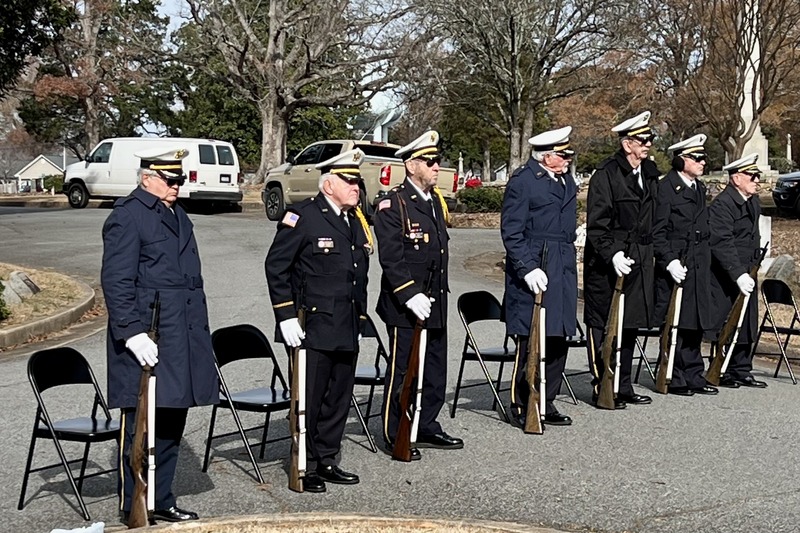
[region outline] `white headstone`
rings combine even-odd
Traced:
[[[3,299],[7,305],[13,305],[21,303],[22,301],[20,297],[7,283],[7,281],[4,281],[3,295]]]

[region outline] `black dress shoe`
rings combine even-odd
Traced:
[[[718,388],[708,385],[706,385],[699,388],[692,389],[694,393],[704,395],[715,395],[719,392]]]
[[[304,492],[319,493],[326,492],[326,486],[324,481],[314,472],[306,472],[302,479],[302,483]]]
[[[316,471],[318,476],[324,481],[336,484],[340,484],[351,485],[360,483],[359,477],[355,474],[344,471],[337,465],[326,465],[324,466],[318,466]]]
[[[424,447],[444,449],[459,449],[463,448],[463,440],[458,438],[452,437],[444,432],[433,434],[434,435],[422,435],[418,436],[417,443],[419,447]]]
[[[630,395],[626,395],[618,394],[618,399],[622,400],[628,404],[641,405],[651,404],[653,402],[650,396],[635,394]]]
[[[193,512],[181,509],[176,506],[173,506],[166,509],[158,510],[153,511],[153,519],[157,521],[176,522],[180,522],[194,520],[198,520],[198,515]]]
[[[682,396],[692,396],[695,394],[695,390],[690,389],[687,387],[669,387],[668,394]]]
[[[627,406],[626,402],[619,397],[618,397],[614,399],[615,409],[625,409]],[[599,408],[601,407],[597,406],[598,396],[593,394],[592,399],[592,404]]]
[[[736,381],[741,385],[746,387],[761,388],[766,388],[767,386],[766,382],[756,380],[753,376],[748,376],[743,379],[737,379]]]
[[[414,447],[410,448],[411,461],[416,461],[421,459],[421,454],[418,448]],[[390,456],[393,450],[394,444],[389,441],[383,441],[386,449]]]
[[[722,376],[719,383],[719,387],[732,388],[736,389],[740,387],[740,383],[732,377],[728,376]]]
[[[556,412],[546,414],[543,418],[543,422],[548,425],[563,426],[567,426],[572,424],[572,419],[568,416],[560,413],[556,411]]]

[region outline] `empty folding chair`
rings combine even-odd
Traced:
[[[773,377],[778,377],[781,366],[784,362],[794,385],[798,384],[790,364],[790,360],[800,360],[800,357],[788,357],[786,351],[792,335],[800,335],[800,317],[797,304],[790,288],[784,281],[777,279],[764,279],[761,285],[761,291],[765,307],[765,312],[753,346],[753,355],[759,354],[764,355],[780,355]],[[757,351],[762,332],[774,333],[779,352],[761,352]],[[792,318],[788,326],[782,326],[778,325],[775,312],[775,305],[783,305],[791,308]],[[781,339],[782,334],[786,337]]]
[[[208,467],[212,440],[238,434],[243,442],[258,482],[263,484],[263,479],[250,447],[260,445],[259,457],[263,460],[266,444],[287,438],[267,439],[271,413],[289,409],[291,403],[290,392],[274,353],[266,336],[255,326],[243,324],[218,329],[212,335],[212,341],[215,357],[215,362],[220,384],[220,403],[213,406],[209,427],[202,471],[206,472]],[[249,378],[254,376],[268,380],[269,385],[237,391],[231,391],[221,369],[232,362],[253,360],[253,366],[248,372]],[[237,431],[214,435],[217,412],[219,408],[230,409]],[[239,411],[265,413],[264,423],[250,428],[243,428]],[[250,445],[246,433],[260,428],[262,432],[259,443]]]
[[[354,392],[352,402],[358,418],[369,441],[370,448],[374,453],[378,451],[367,425],[370,418],[381,415],[379,411],[373,413],[372,411],[375,388],[383,386],[388,362],[388,354],[372,319],[367,315],[361,315],[360,320],[360,330],[362,343],[366,344],[370,342],[375,343],[375,356],[369,358],[370,364],[358,365],[355,372],[355,385],[369,387],[367,401],[359,403]],[[366,410],[363,414],[360,408],[366,404]],[[363,358],[364,354],[360,353],[358,358]]]
[[[37,351],[28,360],[28,375],[37,403],[37,409],[23,479],[18,506],[19,511],[24,508],[26,491],[30,473],[36,472],[60,466],[64,469],[85,520],[91,519],[81,494],[84,479],[116,471],[116,467],[97,472],[86,474],[90,444],[100,442],[115,440],[119,447],[120,435],[120,421],[113,420],[89,363],[76,349],[66,347]],[[85,417],[55,420],[50,416],[42,394],[47,390],[66,385],[91,385],[94,390],[94,396],[91,414]],[[37,439],[52,439],[61,462],[33,468],[31,468]],[[62,446],[62,442],[77,442],[84,443],[84,451],[81,459],[68,460]],[[76,482],[69,465],[80,461],[80,471]],[[70,389],[69,396],[78,405],[74,390]]]

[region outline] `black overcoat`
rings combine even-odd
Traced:
[[[442,328],[446,326],[447,315],[449,239],[445,217],[441,205],[438,193],[432,193],[432,203],[428,204],[420,196],[416,189],[407,178],[404,182],[388,194],[386,198],[380,201],[373,220],[382,270],[381,287],[376,311],[387,326],[414,327],[417,318],[404,304],[413,296],[423,292],[429,269],[433,267],[431,295],[434,299],[430,316],[425,323],[428,328]],[[431,204],[435,211],[435,217],[431,209]]]
[[[265,271],[276,322],[276,340],[281,340],[279,325],[281,321],[297,316],[301,296],[304,292],[306,315],[304,346],[317,350],[358,352],[358,317],[367,310],[367,289],[369,258],[368,241],[363,228],[353,213],[348,213],[349,226],[339,218],[323,194],[317,196],[290,207],[278,225],[278,230],[265,260]]]
[[[684,280],[679,325],[680,329],[707,330],[713,326],[711,310],[710,287],[711,252],[710,247],[709,211],[706,205],[706,187],[700,179],[695,180],[695,189],[688,188],[676,170],[672,170],[659,182],[657,204],[653,234],[656,265],[656,297],[655,324],[660,326],[664,322],[672,292],[674,281],[666,268],[672,260],[679,259],[688,270]]]
[[[712,257],[711,295],[713,304],[714,331],[718,332],[740,292],[735,280],[742,274],[747,273],[758,261],[760,250],[760,235],[758,223],[761,209],[757,195],[746,200],[734,186],[728,185],[715,199],[709,207],[710,241]],[[755,339],[758,316],[758,292],[756,287],[749,300],[747,313],[738,337],[738,343],[748,343]]]
[[[543,304],[546,309],[546,336],[571,336],[575,334],[577,314],[577,272],[575,247],[576,229],[576,186],[571,174],[563,174],[564,186],[554,180],[537,160],[530,159],[528,163],[515,171],[506,188],[501,215],[501,234],[506,251],[506,262],[504,312],[508,334],[529,335],[534,297],[524,280],[524,276],[536,268],[542,268],[547,275],[548,285],[543,297]],[[541,264],[541,251],[547,243],[547,265]]]
[[[659,171],[652,161],[646,160],[641,163],[643,188],[639,187],[638,182],[624,153],[620,150],[613,156],[603,161],[590,179],[587,201],[587,236],[584,254],[584,317],[587,327],[600,328],[605,326],[617,277],[611,259],[617,252],[622,251],[635,261],[630,274],[625,277],[624,288],[625,299],[624,328],[651,327],[654,304],[654,273],[652,235],[652,227],[655,210]]]
[[[136,407],[141,367],[125,346],[125,340],[150,328],[151,306],[157,290],[160,295],[161,306],[159,328],[159,362],[154,369],[156,379],[156,402],[159,407],[183,408],[218,403],[218,379],[214,365],[200,259],[191,221],[180,206],[174,205],[174,214],[155,196],[138,187],[128,196],[117,201],[103,228],[104,245],[101,281],[109,317],[107,339],[108,375],[108,403],[111,408],[131,408]]]

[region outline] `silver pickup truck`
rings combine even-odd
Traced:
[[[365,154],[364,162],[361,167],[362,181],[362,208],[369,218],[376,204],[394,187],[402,182],[406,176],[403,162],[393,154],[401,147],[393,144],[354,140],[326,140],[311,144],[289,161],[269,171],[262,192],[262,198],[268,220],[278,220],[283,216],[286,206],[316,195],[319,191],[318,184],[320,172],[313,167],[319,163],[351,149],[360,148]],[[454,168],[441,168],[439,172],[439,186],[448,205],[452,209],[456,203],[454,191],[457,184],[457,174]]]

